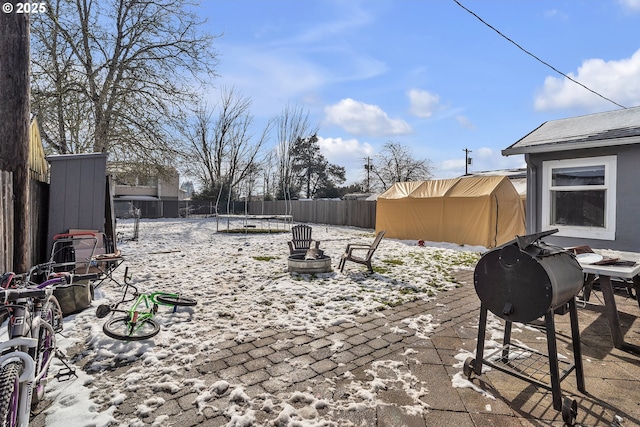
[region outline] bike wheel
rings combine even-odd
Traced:
[[[181,306],[195,306],[198,302],[194,299],[179,296],[165,295],[157,295],[156,300],[161,303],[166,305]]]
[[[42,373],[40,380],[34,384],[34,391],[32,395],[31,408],[35,409],[44,396],[50,359],[55,356],[55,335],[56,325],[61,324],[62,320],[61,314],[58,310],[57,300],[52,296],[50,301],[46,302],[43,306],[41,313],[41,317],[43,324],[40,328],[35,357],[34,356],[36,370],[35,374],[37,378]],[[52,326],[49,329],[48,325]]]
[[[0,425],[5,426],[13,426],[17,424],[18,405],[19,397],[19,377],[23,365],[22,361],[13,361],[0,368]]]
[[[124,317],[113,318],[107,321],[103,326],[104,333],[111,338],[128,341],[137,341],[150,338],[158,334],[160,330],[160,325],[152,319],[146,319],[135,322],[130,322],[128,316],[122,316]]]

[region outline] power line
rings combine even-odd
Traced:
[[[453,0],[456,4],[475,17],[485,25],[493,30],[508,41],[524,52],[562,76],[586,89],[596,95],[624,109],[628,108],[610,99],[591,89],[583,84],[557,69],[548,63],[538,57],[532,53],[525,49],[513,40],[508,37],[502,33],[497,29],[485,21],[479,16],[475,13],[463,5],[457,0]]]

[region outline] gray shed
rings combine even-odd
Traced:
[[[503,155],[524,154],[527,165],[527,213],[526,222],[527,234],[557,228],[559,232],[547,238],[549,242],[564,246],[588,245],[594,248],[604,248],[640,252],[640,228],[637,223],[640,210],[640,192],[637,187],[640,180],[640,107],[630,108],[545,122],[536,129],[503,151]]]
[[[50,181],[49,214],[47,244],[50,253],[54,235],[62,233],[67,233],[69,229],[96,230],[104,233],[108,207],[106,201],[107,182],[106,171],[107,154],[101,153],[92,153],[88,154],[58,155],[46,157],[50,164]]]

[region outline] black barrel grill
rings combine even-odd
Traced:
[[[552,391],[554,409],[561,411],[564,421],[570,425],[574,425],[577,412],[576,400],[566,398],[563,403],[560,382],[575,370],[578,389],[584,394],[585,390],[575,298],[583,285],[583,272],[574,255],[563,248],[544,243],[541,239],[558,231],[551,230],[546,232],[523,236],[485,253],[478,262],[474,274],[474,286],[481,303],[476,358],[468,358],[464,365],[464,373],[470,378],[472,374],[481,375],[483,363],[496,369],[531,383]],[[543,316],[545,321],[548,355],[510,342],[512,322],[529,323]],[[564,314],[568,311],[570,315],[574,363],[558,360],[554,320],[554,313]],[[483,358],[488,310],[505,321],[503,347]]]

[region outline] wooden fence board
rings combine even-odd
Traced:
[[[4,171],[0,171],[0,190],[1,194],[0,205],[0,233],[2,234],[0,246],[0,266],[4,272],[13,270],[13,230],[14,226],[13,209],[13,188],[12,179],[13,177],[11,172]]]

